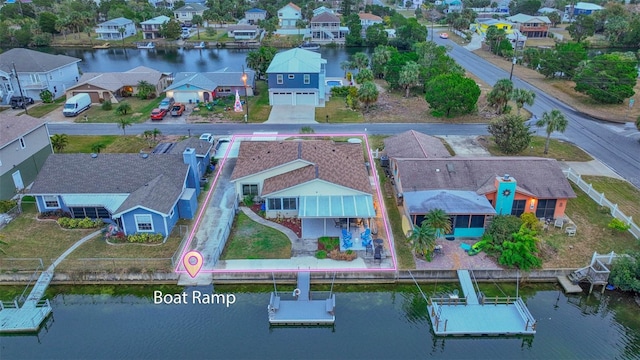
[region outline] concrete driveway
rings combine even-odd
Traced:
[[[271,124],[318,124],[315,120],[315,107],[308,105],[277,105],[272,107],[269,117],[266,123]]]

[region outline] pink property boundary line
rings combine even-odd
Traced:
[[[237,138],[255,138],[266,137],[270,138],[311,137],[361,137],[364,139],[369,159],[370,169],[373,175],[376,191],[385,229],[387,236],[387,241],[391,254],[393,267],[388,269],[379,268],[375,269],[326,268],[308,269],[263,269],[211,270],[203,270],[198,273],[259,273],[292,272],[302,271],[309,272],[388,272],[397,270],[397,261],[394,244],[391,241],[390,232],[385,203],[380,190],[380,182],[374,160],[370,149],[367,135],[362,133],[303,134],[239,134],[233,135],[222,160],[219,165],[218,170],[205,199],[190,233],[177,264],[174,272],[180,274],[187,274],[186,270],[179,270],[182,264],[185,254],[189,251],[192,242],[200,225],[203,215],[206,210],[218,180],[225,165],[229,154]]]

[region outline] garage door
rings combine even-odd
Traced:
[[[73,92],[72,94],[73,96],[84,93],[88,93],[90,96],[92,104],[93,103],[100,103],[99,94],[96,92]]]
[[[293,94],[290,92],[273,92],[272,95],[272,105],[293,105]]]
[[[193,103],[195,103],[198,98],[199,100],[199,94],[198,92],[188,91],[174,91],[174,96],[175,102],[179,102],[181,103],[188,104],[190,99]]]
[[[315,93],[311,92],[299,92],[297,93],[296,94],[296,105],[316,105],[316,100],[315,102],[316,97]]]

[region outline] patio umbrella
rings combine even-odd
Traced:
[[[243,112],[242,104],[240,98],[238,91],[237,89],[236,91],[235,98],[234,111],[237,112]]]

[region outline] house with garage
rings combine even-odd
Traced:
[[[282,28],[295,29],[297,21],[302,19],[302,15],[301,8],[295,4],[290,2],[282,8],[278,10],[277,14],[278,18],[278,25]]]
[[[142,22],[140,24],[144,40],[151,40],[158,39],[162,38],[160,32],[164,24],[170,21],[170,17],[162,15]]]
[[[98,24],[95,30],[100,40],[121,40],[128,37],[132,36],[136,34],[136,28],[134,22],[130,20],[123,17],[112,19],[102,23]]]
[[[122,72],[88,73],[84,73],[76,85],[69,88],[66,93],[67,98],[81,93],[85,93],[89,94],[93,103],[101,103],[108,100],[115,104],[126,98],[138,94],[138,86],[142,81],[150,84],[154,87],[156,96],[163,92],[170,82],[170,75],[144,66],[138,66],[138,67]]]
[[[174,9],[173,11],[175,19],[181,23],[190,23],[195,15],[203,16],[204,11],[208,9],[206,6],[196,3],[192,4],[187,4],[177,9]]]
[[[260,202],[264,202],[265,214],[267,218],[283,218],[296,217],[301,219],[303,238],[313,238],[334,233],[340,234],[340,227],[335,225],[342,219],[364,219],[365,223],[376,216],[370,180],[365,163],[362,144],[324,140],[291,140],[289,141],[243,141],[240,145],[237,160],[230,179],[234,185],[238,199],[250,196]]]
[[[254,25],[258,23],[259,21],[266,20],[267,16],[267,11],[262,9],[254,8],[253,8],[246,11],[245,12],[245,20],[246,20],[248,24]]]
[[[75,85],[79,79],[80,75],[78,65],[81,59],[63,55],[54,55],[23,48],[13,48],[0,54],[0,97],[2,104],[9,104],[11,96],[20,96],[19,88],[23,89],[21,95],[30,97],[36,100],[40,100],[40,93],[45,90],[49,90],[56,99],[64,95],[68,87]],[[18,87],[18,79],[20,84]]]
[[[533,213],[539,218],[550,219],[563,218],[567,201],[576,196],[557,161],[553,159],[526,157],[452,157],[442,149],[438,139],[431,141],[432,149],[428,149],[429,142],[423,141],[411,141],[411,134],[404,133],[385,140],[385,155],[389,158],[387,176],[392,177],[399,203],[401,203],[405,216],[416,226],[420,226],[426,214],[433,209],[442,209],[450,216],[453,227],[453,237],[480,237],[494,215],[512,215],[519,216],[525,212]],[[407,142],[407,147],[396,146],[403,140]],[[423,139],[426,135],[417,133],[416,139]]]
[[[239,24],[237,25],[231,25],[227,27],[227,35],[231,38],[238,40],[252,40],[256,38],[259,32],[258,26],[249,24]]]
[[[196,148],[187,147],[181,154],[155,154],[139,153],[133,154],[111,153],[89,154],[53,154],[48,157],[36,179],[30,192],[35,197],[38,212],[62,211],[75,218],[99,218],[114,224],[127,235],[138,233],[158,233],[168,237],[179,219],[192,219],[197,211],[197,197],[200,191],[200,184],[198,176]]]
[[[253,96],[255,85],[255,73],[251,70],[246,70],[244,74],[246,75],[246,87],[243,78],[243,72],[230,71],[226,68],[213,72],[196,73],[194,72],[183,72],[175,74],[173,83],[165,89],[166,95],[174,98],[176,102],[181,102],[187,104],[212,101],[215,98],[235,95],[236,91],[242,96]]]
[[[0,200],[7,200],[12,198],[31,184],[35,179],[47,158],[53,151],[50,141],[49,133],[45,119],[32,117],[28,115],[14,116],[0,111]]]
[[[548,37],[548,34],[551,23],[550,19],[546,16],[534,16],[523,14],[518,14],[513,16],[507,17],[506,19],[514,23],[514,28],[516,29],[527,38],[544,38]]]
[[[326,60],[321,57],[320,53],[298,48],[277,53],[270,64],[267,70],[267,74],[269,89],[269,99],[270,105],[310,105],[323,107],[325,99]]]
[[[311,41],[318,43],[331,43],[329,42],[343,43],[348,32],[348,27],[340,27],[340,19],[333,13],[326,11],[313,17],[310,21]]]

